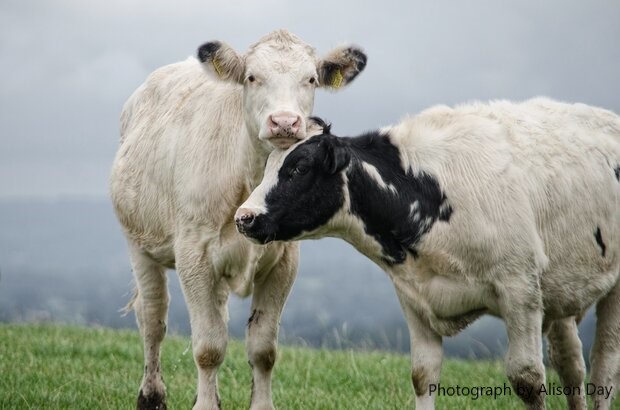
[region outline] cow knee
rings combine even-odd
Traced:
[[[200,369],[210,369],[219,367],[222,363],[224,359],[225,355],[226,348],[226,344],[212,344],[202,343],[194,348],[194,355],[195,361],[197,365]]]
[[[248,349],[248,358],[251,366],[263,371],[271,371],[275,363],[276,359],[277,353],[275,345],[271,344],[265,344],[265,345],[258,347]]]
[[[543,408],[545,396],[540,387],[544,385],[544,380],[545,376],[543,367],[533,364],[528,365],[512,366],[508,367],[508,377],[516,393],[524,402],[528,408]]]
[[[428,373],[427,369],[420,367],[413,367],[411,373],[411,380],[415,393],[417,397],[423,396],[428,393],[429,388],[429,384],[428,379],[429,381]]]

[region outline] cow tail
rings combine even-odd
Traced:
[[[139,294],[138,288],[134,287],[131,297],[128,303],[122,308],[118,311],[120,312],[122,317],[126,316],[128,314],[133,310],[134,310],[136,302],[137,302]]]

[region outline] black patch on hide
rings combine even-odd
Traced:
[[[325,225],[344,205],[344,173],[348,181],[347,188],[351,204],[350,212],[363,221],[366,233],[374,238],[382,247],[385,262],[391,265],[404,262],[408,252],[414,257],[418,256],[416,246],[422,237],[429,232],[437,221],[449,222],[453,210],[435,177],[428,172],[403,169],[398,148],[392,144],[387,135],[376,132],[370,132],[355,138],[339,138],[329,134],[313,137],[296,147],[285,159],[278,173],[278,181],[265,198],[267,212],[257,216],[253,225],[246,234],[264,243],[274,240],[288,240],[298,236],[303,232],[311,232]],[[364,163],[371,165],[375,168],[385,183],[394,187],[395,191],[381,186],[364,168]],[[413,213],[411,206],[416,203]]]
[[[407,252],[417,258],[416,246],[422,236],[430,231],[437,220],[448,222],[453,212],[452,206],[448,204],[446,196],[442,191],[436,178],[424,171],[404,170],[401,164],[400,151],[391,142],[387,135],[383,135],[378,132],[372,132],[349,140],[352,151],[352,161],[347,173],[349,181],[348,185],[351,201],[351,211],[364,222],[366,232],[380,243],[386,256],[383,260],[390,265],[405,262]],[[372,165],[378,172],[385,183],[395,188],[396,194],[391,189],[382,187],[363,168],[364,163]],[[415,210],[411,213],[411,205],[416,204]]]

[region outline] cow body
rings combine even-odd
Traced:
[[[441,337],[453,335],[485,313],[505,319],[509,341],[506,368],[510,380],[529,408],[544,408],[544,395],[537,394],[544,381],[541,333],[550,337],[550,358],[564,385],[580,392],[566,397],[572,408],[585,408],[583,379],[585,370],[576,324],[591,304],[597,303],[597,336],[592,352],[592,382],[613,391],[619,384],[620,362],[620,119],[614,113],[580,104],[570,105],[543,99],[536,99],[518,104],[503,101],[457,107],[435,107],[393,126],[355,138],[335,138],[328,133],[271,154],[263,181],[237,213],[237,217],[253,213],[251,225],[238,221],[239,230],[258,241],[333,236],[344,238],[387,271],[394,284],[411,332],[412,380],[416,393],[417,408],[433,407],[434,397],[428,386],[438,382],[441,359]],[[594,397],[601,409],[609,407],[612,394],[603,393]],[[312,179],[306,195],[291,195],[286,193]],[[316,211],[299,208],[309,202]],[[325,187],[323,196],[311,197]],[[294,216],[306,213],[303,222]]]
[[[133,304],[144,343],[145,367],[137,408],[165,408],[165,388],[160,370],[159,348],[165,334],[168,303],[166,269],[177,269],[190,315],[193,351],[198,373],[197,399],[193,409],[214,409],[220,406],[217,385],[217,371],[224,358],[227,340],[227,299],[231,290],[242,297],[253,293],[252,310],[247,335],[247,351],[253,374],[252,409],[272,409],[271,372],[275,360],[279,318],[297,269],[299,246],[295,243],[280,243],[262,247],[251,244],[236,232],[233,220],[234,212],[260,180],[266,158],[275,145],[284,147],[307,136],[305,118],[312,110],[315,89],[320,86],[337,88],[352,80],[364,67],[367,57],[355,47],[336,49],[322,59],[317,59],[313,49],[287,31],[277,31],[263,38],[244,56],[238,56],[231,48],[220,42],[208,42],[199,48],[198,57],[157,69],[125,104],[121,117],[121,144],[114,163],[111,178],[111,193],[116,213],[127,237],[137,290]],[[335,76],[341,80],[335,85],[331,79]]]

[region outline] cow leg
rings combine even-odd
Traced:
[[[508,350],[505,363],[507,375],[516,393],[524,402],[527,409],[545,409],[545,393],[540,391],[545,382],[545,375],[542,350],[542,323],[543,315],[541,295],[539,285],[531,278],[525,283],[519,284],[519,277],[514,277],[507,281],[509,285],[497,289],[499,306],[501,316],[505,321],[508,339]]]
[[[597,318],[595,339],[591,352],[591,361],[592,371],[590,381],[596,388],[595,394],[592,396],[595,409],[609,409],[616,391],[620,386],[620,282],[618,282],[612,290],[602,299],[597,303],[596,312]]]
[[[165,386],[161,375],[160,364],[160,346],[166,332],[166,323],[169,298],[167,285],[166,269],[154,261],[136,246],[130,243],[130,258],[137,286],[135,298],[133,304],[144,347],[144,372],[137,402],[137,409],[166,409],[165,394]]]
[[[177,256],[176,265],[189,314],[192,333],[193,356],[198,370],[198,382],[196,399],[193,410],[209,410],[220,409],[220,402],[217,381],[217,372],[224,359],[227,343],[227,302],[229,289],[225,280],[216,274],[215,270],[207,259],[208,249],[199,240],[194,241],[187,239],[178,241],[175,251]]]
[[[432,386],[438,386],[440,379],[440,375],[443,355],[442,338],[422,320],[418,314],[412,309],[405,296],[400,294],[397,288],[396,291],[407,322],[410,338],[411,370],[411,380],[415,395],[415,410],[422,410],[434,409],[434,404],[436,395]]]
[[[253,381],[250,410],[269,410],[274,408],[272,400],[271,385],[271,379],[272,369],[276,360],[278,332],[281,313],[297,272],[299,250],[296,246],[294,249],[287,249],[274,267],[263,275],[258,276],[255,280],[251,312],[247,327],[247,353],[252,372]]]
[[[568,408],[577,410],[586,409],[586,405],[584,385],[585,371],[585,364],[582,352],[582,345],[578,335],[577,323],[575,317],[571,317],[558,320],[551,323],[548,335],[549,344],[548,349],[551,363],[557,372],[564,387],[578,394],[570,394],[566,396]]]

